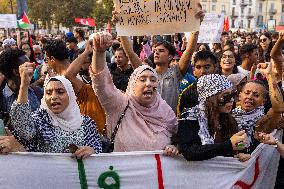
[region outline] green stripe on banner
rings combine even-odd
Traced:
[[[79,177],[81,188],[82,189],[88,189],[88,187],[85,171],[84,164],[82,159],[77,159],[78,167]]]

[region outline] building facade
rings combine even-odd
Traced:
[[[229,19],[231,28],[242,28],[248,30],[254,30],[258,28],[261,29],[266,28],[268,20],[276,20],[276,25],[284,25],[284,0],[200,0],[204,10],[208,13],[224,13]]]
[[[265,26],[268,22],[268,20],[274,20],[276,21],[276,25],[284,25],[284,0],[258,0],[257,3],[256,10],[257,8],[256,19],[256,27],[261,27]]]

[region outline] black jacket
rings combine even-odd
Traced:
[[[230,139],[228,139],[221,143],[210,144],[202,145],[201,140],[198,134],[199,128],[199,124],[197,120],[181,120],[179,121],[178,132],[178,137],[179,141],[178,144],[180,152],[181,152],[185,159],[189,161],[196,161],[205,160],[213,158],[217,156],[231,156],[233,155],[233,151],[232,146]]]

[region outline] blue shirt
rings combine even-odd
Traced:
[[[180,85],[179,92],[179,93],[183,93],[181,92],[185,89],[195,81],[195,77],[193,76],[192,76],[188,71],[182,80],[179,85]]]
[[[8,112],[10,112],[11,107],[14,101],[17,100],[17,95],[6,85],[4,89],[3,90],[3,111]],[[30,107],[32,112],[37,110],[40,106],[40,99],[38,99],[37,95],[31,87],[29,87],[28,90],[28,98]]]

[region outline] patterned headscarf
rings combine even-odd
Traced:
[[[41,101],[41,108],[46,110],[51,118],[52,125],[56,127],[60,127],[63,130],[71,132],[76,130],[80,128],[82,124],[83,120],[81,116],[79,107],[76,101],[76,97],[71,83],[69,80],[62,76],[54,76],[56,77],[52,77],[47,81],[45,86],[49,83],[52,78],[53,78],[60,81],[64,86],[65,90],[66,90],[69,97],[69,103],[65,110],[62,112],[58,114],[54,114],[48,107],[45,100],[45,93],[44,91],[44,96]]]
[[[217,74],[209,74],[211,75],[207,75],[203,76],[198,80],[197,85],[199,104],[192,108],[190,108],[185,112],[182,115],[183,119],[180,120],[197,120],[199,124],[200,130],[199,128],[198,134],[201,140],[202,145],[209,144],[214,144],[214,138],[210,135],[208,127],[208,121],[207,116],[205,112],[206,109],[205,106],[206,99],[216,94],[232,87],[231,83],[225,76]]]
[[[246,75],[245,75],[241,73],[236,73],[238,74],[232,74],[227,77],[230,82],[231,80],[231,83],[235,86],[239,85],[241,81],[245,78],[246,78]]]
[[[198,95],[199,102],[205,102],[207,98],[212,96],[220,92],[230,88],[232,87],[232,84],[225,76],[217,74],[208,74],[210,75],[205,75],[198,79],[197,85]]]
[[[12,38],[7,38],[9,39],[5,39],[3,42],[2,47],[4,48],[8,46],[16,45],[16,41]]]

